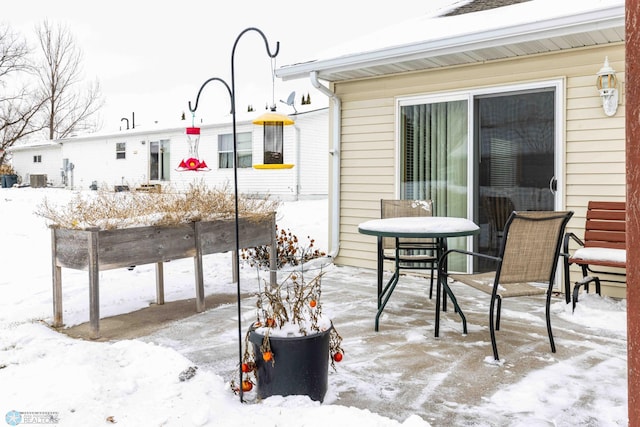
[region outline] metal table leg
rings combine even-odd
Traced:
[[[383,289],[382,286],[383,262],[383,256],[382,237],[378,237],[378,309],[375,320],[375,331],[379,331],[379,319],[385,307],[399,280],[399,255],[398,240],[396,237],[395,264],[395,269],[393,275]]]
[[[446,296],[448,295],[454,306],[455,311],[460,315],[463,325],[463,333],[467,334],[467,325],[466,318],[457,301],[457,299],[452,291],[446,282],[446,277],[438,275],[437,280],[436,305],[435,330],[435,337],[439,337],[440,309],[440,302],[441,290],[444,289],[444,294],[442,294],[442,300],[443,311],[446,311]],[[442,255],[446,252],[447,248],[446,238],[440,238],[438,244],[438,266],[441,267],[442,271],[448,271],[447,262]]]

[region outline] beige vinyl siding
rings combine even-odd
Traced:
[[[598,60],[598,54],[602,58],[608,55],[611,66],[615,69],[620,83],[620,98],[617,113],[612,117],[608,117],[603,113],[601,100],[594,85],[595,79],[594,75],[572,75],[567,77],[566,144],[565,172],[566,208],[575,211],[575,215],[569,224],[568,231],[573,232],[582,237],[585,224],[586,208],[589,200],[604,200],[608,201],[625,200],[626,196],[625,155],[624,62],[624,50],[622,45],[614,48],[596,49],[589,55],[584,55],[584,62],[588,63],[590,57]],[[614,297],[625,297],[625,286],[620,284],[603,283],[603,292]],[[580,275],[575,268],[572,273],[572,281],[580,279]]]
[[[437,70],[399,74],[386,77],[334,83],[333,88],[342,101],[341,158],[341,208],[340,233],[341,245],[337,263],[375,269],[376,257],[376,238],[358,233],[357,227],[360,222],[379,217],[379,199],[396,197],[396,102],[398,98],[483,89],[508,85],[563,79],[565,83],[565,93],[559,93],[565,106],[563,127],[564,167],[564,182],[565,208],[577,212],[568,229],[580,235],[584,225],[584,211],[589,200],[623,200],[625,196],[625,135],[624,98],[621,94],[617,115],[608,118],[603,111],[600,97],[595,86],[596,74],[603,64],[606,55],[616,71],[623,91],[624,85],[624,43],[603,47],[579,49],[569,51]]]

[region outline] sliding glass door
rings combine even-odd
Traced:
[[[492,255],[497,253],[506,219],[512,210],[554,210],[556,206],[555,186],[558,166],[556,145],[558,140],[556,95],[560,84],[552,84],[548,86],[490,92],[470,92],[447,98],[429,98],[401,101],[399,107],[399,197],[405,199],[429,199],[433,201],[435,215],[471,218],[481,227],[481,234],[474,238],[473,248],[467,246],[467,238],[451,239],[450,247],[475,250]],[[463,259],[449,265],[460,271],[468,270]],[[473,271],[484,270],[491,267],[482,264],[473,266]]]
[[[162,140],[158,141],[150,141],[149,176],[150,180],[155,181],[166,181],[170,180],[170,140]]]
[[[506,219],[513,210],[554,210],[555,202],[553,193],[555,182],[555,98],[553,89],[539,89],[539,90],[477,96],[474,101],[477,179],[474,192],[477,203],[476,222],[483,225],[477,248],[481,252],[494,255],[498,252]],[[480,270],[492,267],[479,265]]]

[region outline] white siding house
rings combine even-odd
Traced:
[[[59,142],[47,142],[31,145],[28,147],[15,147],[9,150],[12,155],[12,165],[17,172],[22,183],[30,183],[32,175],[46,176],[46,181],[55,186],[62,186],[63,179],[61,174],[62,158],[62,148]]]
[[[31,174],[46,174],[48,185],[78,189],[100,188],[109,190],[125,185],[131,189],[146,185],[159,185],[180,190],[193,183],[202,181],[211,186],[221,186],[233,183],[232,148],[232,123],[201,125],[198,153],[198,159],[207,163],[208,171],[178,171],[180,161],[190,157],[186,126],[160,129],[136,128],[108,134],[98,133],[72,137],[56,141],[11,147],[12,163],[23,184],[29,184]],[[259,169],[252,166],[264,163],[263,127],[248,121],[237,121],[238,154],[243,156],[238,168],[238,189],[244,193],[273,196],[285,201],[303,198],[326,197],[328,193],[328,108],[290,115],[295,124],[283,127],[283,163],[294,165],[285,169]]]

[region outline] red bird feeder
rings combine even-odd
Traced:
[[[179,171],[206,171],[210,170],[209,168],[203,160],[199,160],[198,155],[198,147],[200,136],[200,128],[196,127],[186,127],[187,140],[189,144],[189,158],[181,160],[181,161],[177,169]]]

